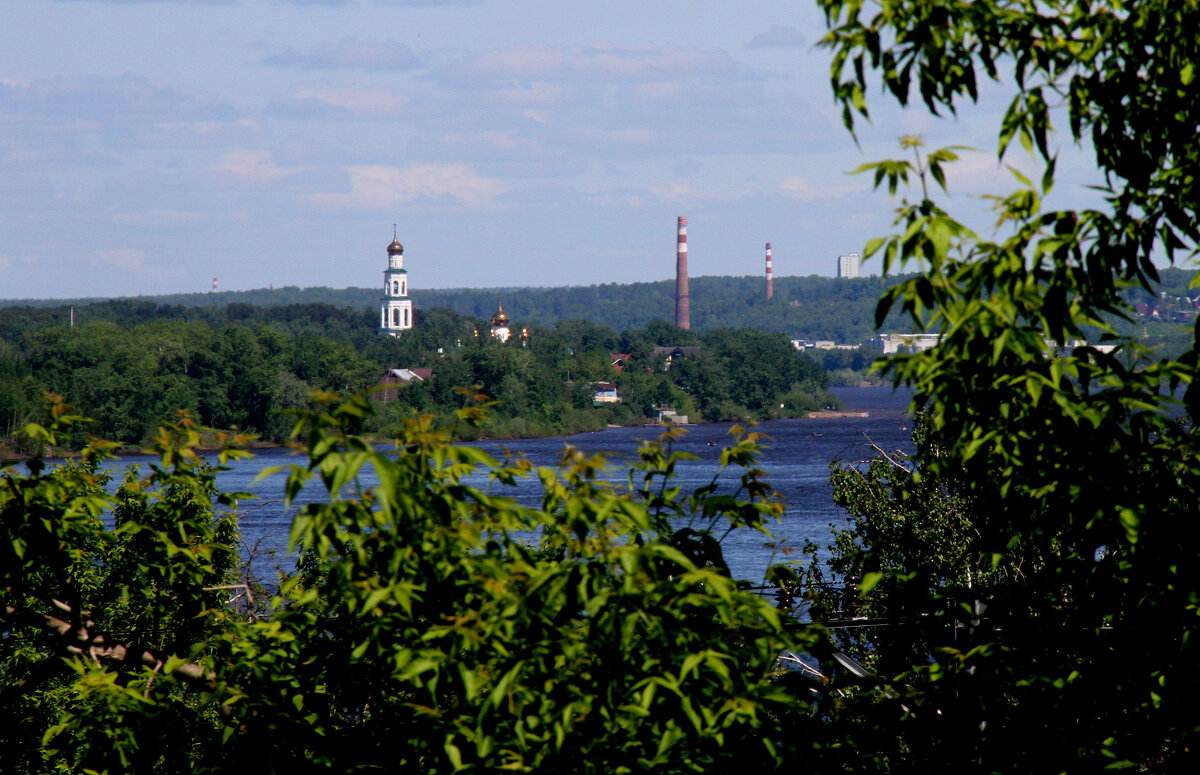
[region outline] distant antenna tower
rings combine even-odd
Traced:
[[[212,283],[211,293],[216,293],[218,289],[218,277],[214,276]]]
[[[770,300],[773,296],[772,254],[771,243],[767,242],[765,248],[765,299]]]

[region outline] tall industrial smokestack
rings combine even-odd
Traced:
[[[765,299],[770,300],[773,296],[772,256],[772,251],[771,244],[768,242],[765,247],[765,275],[766,279],[765,292]]]
[[[688,283],[687,252],[687,217],[679,216],[677,223],[677,254],[676,275],[675,326],[682,329],[690,329],[690,307]]]

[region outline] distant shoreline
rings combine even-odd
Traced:
[[[816,410],[797,415],[793,419],[857,419],[871,417],[870,412],[850,410]],[[0,460],[19,462],[29,459],[30,455],[18,452],[12,447],[0,442]],[[58,447],[51,450],[42,458],[49,460],[67,460],[79,457],[79,451]],[[879,393],[881,386],[871,386],[861,385],[852,387],[842,386],[831,390],[836,394],[841,391],[843,396],[859,394],[860,390],[866,393],[872,390]],[[556,434],[544,437],[482,437],[468,440],[458,439],[455,443],[472,443],[477,441],[494,442],[518,441],[524,438],[555,438]],[[245,448],[251,451],[282,448],[289,446],[286,442],[274,442],[255,440]],[[117,451],[115,457],[119,458],[149,454],[139,445],[130,445]],[[219,450],[219,446],[210,442],[199,445],[196,449],[202,453]],[[690,427],[710,424],[704,420],[685,424],[674,424],[674,427]],[[393,440],[387,438],[371,436],[372,443],[382,444]],[[888,408],[871,405],[871,409],[877,409],[888,413]],[[609,424],[606,429],[625,427]],[[653,422],[640,427],[656,427]],[[890,394],[895,391],[888,386],[886,392]],[[905,410],[897,406],[896,411],[901,412]],[[672,426],[656,425],[664,429]],[[630,427],[639,427],[635,422]],[[568,436],[577,434],[564,434]]]

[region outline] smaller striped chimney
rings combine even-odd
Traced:
[[[765,288],[765,299],[770,300],[773,296],[772,256],[771,243],[767,242],[765,248],[765,277],[766,281]]]

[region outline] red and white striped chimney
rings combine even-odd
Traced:
[[[767,242],[765,248],[765,270],[766,274],[765,299],[770,300],[773,296],[772,256],[771,243]]]
[[[687,217],[679,216],[677,222],[677,254],[676,275],[675,326],[682,329],[690,329],[690,305],[688,283],[687,250]]]
[[[215,293],[218,289],[218,278],[214,276],[212,283],[212,287],[211,292]]]

